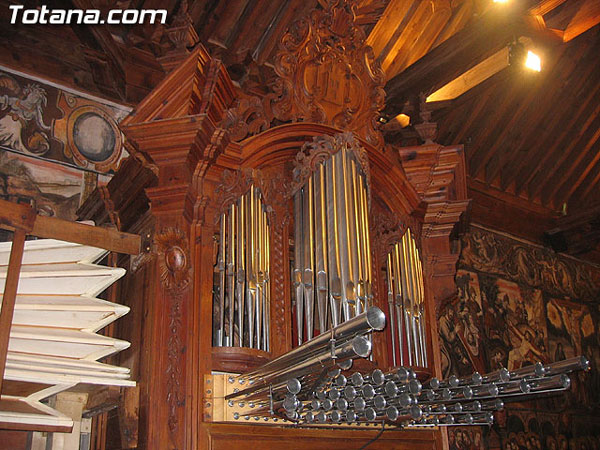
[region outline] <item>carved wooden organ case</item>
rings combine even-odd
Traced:
[[[127,288],[142,296],[132,311],[128,340],[139,343],[140,353],[130,356],[140,388],[123,401],[130,445],[152,448],[218,448],[226,442],[243,444],[244,425],[218,426],[212,415],[216,395],[210,383],[213,372],[244,373],[376,305],[388,316],[385,330],[372,335],[372,354],[363,367],[411,366],[424,378],[440,372],[435,304],[453,293],[457,256],[449,238],[467,205],[463,154],[461,147],[443,147],[432,142],[433,124],[422,124],[424,145],[408,148],[385,146],[377,122],[384,103],[383,77],[360,28],[354,25],[353,3],[339,1],[300,20],[284,36],[275,66],[276,80],[266,95],[254,95],[234,86],[222,64],[199,47],[152,92],[121,125],[131,155],[108,185],[95,192],[80,211],[81,217],[111,223],[126,231],[141,233],[146,240],[146,254],[124,263],[131,266]],[[292,439],[313,433],[267,426],[257,435]],[[440,438],[436,433],[419,434],[418,445],[431,446]],[[381,439],[413,439],[411,432],[391,433]],[[361,432],[344,432],[347,439],[365,439]],[[321,434],[323,441],[339,439],[339,435]]]

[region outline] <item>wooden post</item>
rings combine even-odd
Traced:
[[[2,391],[2,385],[7,356],[9,340],[17,292],[25,240],[26,232],[22,229],[17,228],[14,233],[4,291],[0,313],[0,373],[3,375],[0,378],[0,395]]]

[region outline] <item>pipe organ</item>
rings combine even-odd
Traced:
[[[298,345],[364,312],[372,305],[371,262],[368,211],[369,202],[366,175],[368,168],[363,168],[353,149],[342,146],[338,151],[320,163],[294,195],[294,256],[293,283],[296,324],[295,330]]]
[[[103,223],[113,219],[120,229],[146,236],[148,253],[132,261],[130,290],[142,287],[139,302],[144,314],[137,365],[148,369],[139,378],[140,395],[129,411],[140,411],[141,446],[158,436],[156,448],[241,448],[250,432],[253,446],[266,447],[274,442],[305,449],[317,439],[319,448],[334,448],[344,438],[357,448],[373,436],[366,431],[319,431],[290,425],[369,427],[376,423],[427,428],[419,432],[394,430],[380,436],[390,447],[419,441],[423,447],[443,448],[442,435],[430,427],[439,423],[489,423],[489,411],[502,407],[496,397],[567,388],[566,371],[586,369],[584,361],[544,366],[545,372],[493,373],[474,378],[437,380],[441,369],[435,314],[436,306],[454,294],[457,256],[450,238],[468,206],[464,155],[461,146],[444,147],[434,143],[435,124],[427,122],[414,126],[425,144],[402,148],[386,146],[378,126],[384,104],[384,76],[365,43],[364,31],[355,24],[351,3],[334,1],[312,12],[285,35],[275,58],[273,84],[246,92],[232,82],[223,65],[200,46],[121,124],[133,157],[125,160],[107,187],[87,201],[81,217]],[[276,425],[257,432],[255,422]],[[374,356],[351,367],[351,360]]]
[[[230,205],[221,215],[219,223],[218,253],[216,266],[218,281],[214,288],[213,304],[218,313],[217,322],[213,324],[215,346],[256,348],[268,352],[270,337],[270,281],[269,274],[270,262],[269,241],[270,231],[267,212],[260,189],[252,185],[249,190]]]
[[[387,256],[386,274],[388,287],[387,294],[388,310],[392,352],[391,357],[392,366],[403,365],[428,367],[424,298],[425,288],[424,289],[422,264],[415,238],[409,227],[402,237],[402,240],[394,245],[392,250]]]

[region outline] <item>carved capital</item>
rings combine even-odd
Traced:
[[[459,221],[461,216],[467,209],[469,205],[469,200],[458,200],[456,201],[434,202],[427,204],[423,220],[422,237],[426,238],[449,237],[454,227]]]
[[[447,147],[432,143],[420,146],[396,148],[401,159],[403,168],[409,180],[424,201],[452,200],[457,199],[461,200],[466,198],[466,180],[464,154],[461,146]]]

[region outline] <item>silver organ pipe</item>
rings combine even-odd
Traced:
[[[365,172],[352,151],[343,147],[328,159],[321,162],[294,196],[295,239],[293,272],[292,276],[296,318],[296,331],[298,346],[331,328],[351,319],[364,312],[372,303],[370,246],[368,228],[368,196]]]
[[[219,242],[216,269],[218,273],[218,282],[215,286],[213,304],[218,305],[217,323],[214,328],[216,330],[214,342],[215,346],[238,347],[246,347],[269,351],[270,329],[269,227],[267,212],[259,189],[252,186],[250,191],[231,204],[220,217],[219,232]]]
[[[424,367],[428,366],[427,355],[426,330],[424,304],[424,290],[422,264],[415,238],[409,228],[402,238],[400,242],[396,243],[387,257],[386,268],[388,288],[388,294],[387,298],[390,320],[390,330],[392,349],[391,362],[395,367],[397,364]]]

